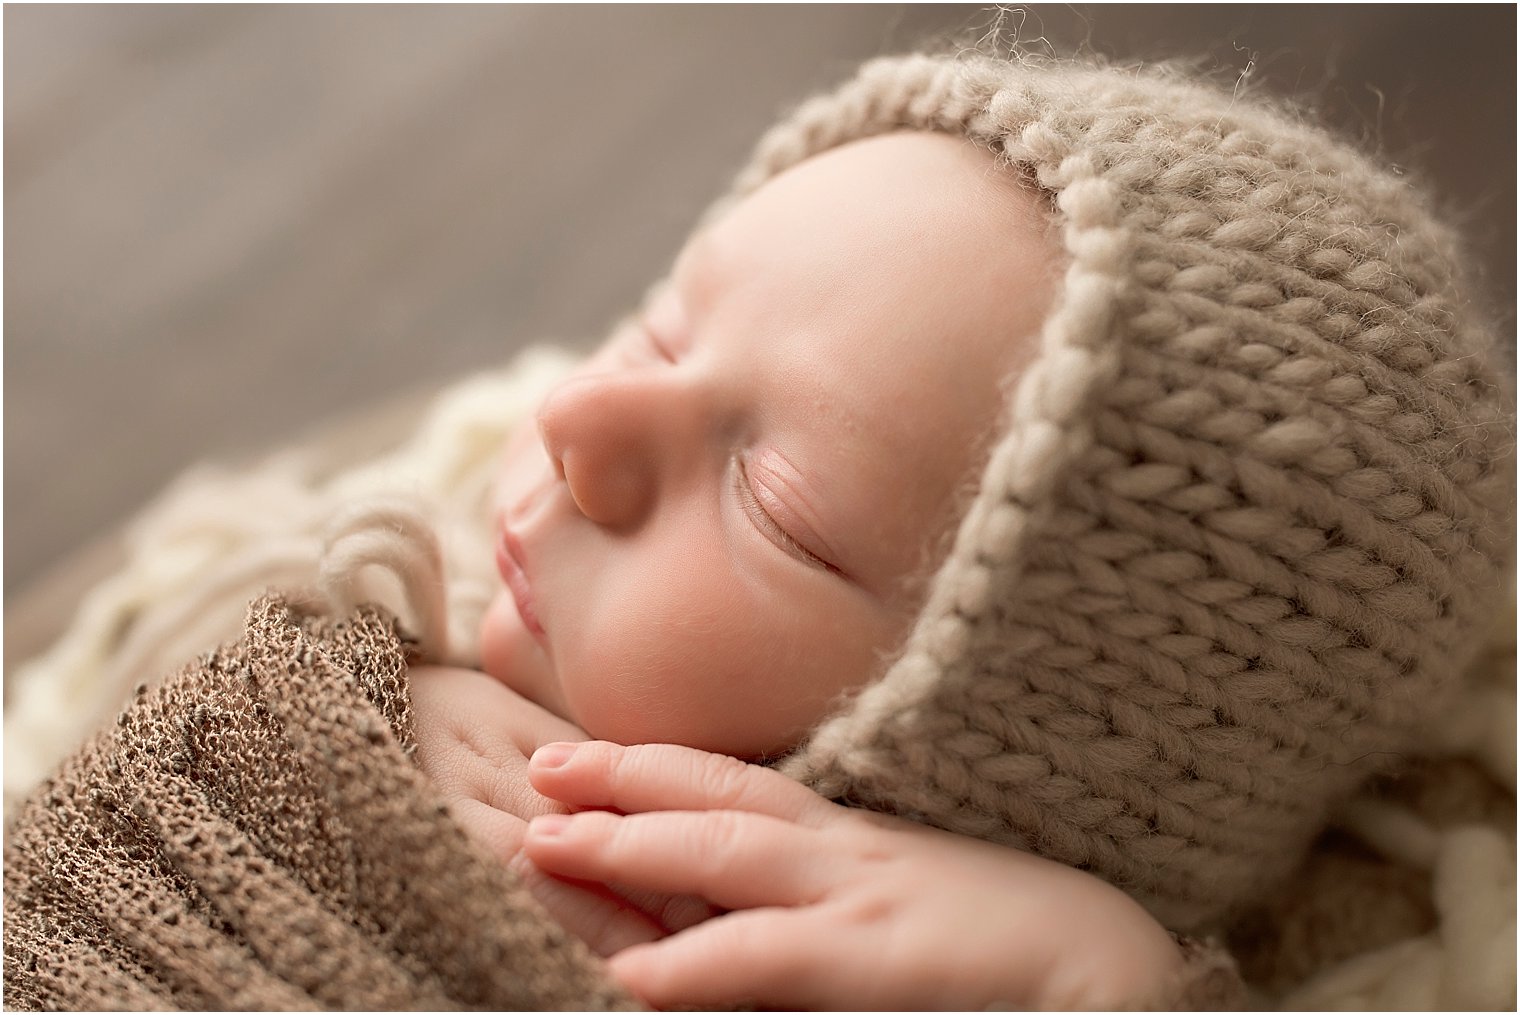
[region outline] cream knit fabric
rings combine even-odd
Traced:
[[[904,651],[887,672],[784,763],[784,770],[831,796],[1038,852],[1097,873],[1135,893],[1171,928],[1205,929],[1269,890],[1294,866],[1335,803],[1381,763],[1412,744],[1421,714],[1471,653],[1509,556],[1510,397],[1500,389],[1489,336],[1469,314],[1452,244],[1410,188],[1325,135],[1271,109],[1195,84],[1148,73],[915,56],[874,61],[835,94],[811,100],[764,138],[728,202],[810,155],[854,139],[904,128],[943,131],[990,147],[1049,193],[1071,257],[1062,295],[1009,402],[1005,431]]]

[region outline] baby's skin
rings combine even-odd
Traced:
[[[743,758],[778,755],[798,743],[846,692],[876,676],[921,606],[923,577],[932,571],[998,426],[1006,379],[1029,358],[1066,259],[1040,195],[969,143],[937,135],[899,134],[835,148],[774,178],[688,242],[665,285],[580,370],[546,396],[535,421],[507,443],[497,495],[504,588],[481,625],[483,670],[596,738],[621,743],[674,743]]]
[[[812,158],[773,179],[687,243],[666,283],[582,368],[548,395],[535,422],[508,442],[498,489],[500,594],[481,625],[482,671],[421,667],[412,674],[419,761],[447,795],[456,820],[492,853],[517,866],[554,914],[601,951],[632,990],[658,1005],[747,1001],[782,1006],[1104,1006],[1156,998],[1181,959],[1169,936],[1125,895],[1090,876],[1025,854],[838,807],[751,761],[791,749],[848,693],[874,678],[909,626],[998,424],[1007,379],[1029,358],[1065,260],[1041,197],[985,152],[949,136],[902,133],[856,142]]]

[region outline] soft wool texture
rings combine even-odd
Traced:
[[[1482,653],[1463,677],[1463,693],[1447,708],[1430,711],[1422,752],[1361,791],[1339,812],[1331,830],[1321,837],[1307,861],[1261,908],[1229,929],[1228,942],[1248,979],[1269,999],[1290,1010],[1513,1009],[1516,1001],[1515,820],[1515,611],[1512,591],[1496,613]]]
[[[1168,927],[1206,929],[1267,894],[1298,864],[1335,803],[1417,738],[1419,719],[1470,658],[1510,554],[1511,430],[1491,337],[1468,313],[1451,243],[1409,186],[1312,128],[1227,93],[1149,73],[916,56],[874,61],[836,93],[811,100],[764,138],[730,201],[811,155],[858,138],[904,129],[943,131],[991,148],[1050,197],[1070,259],[1063,292],[1010,399],[1004,432],[901,658],[785,763],[784,770],[828,795],[1032,851],[1092,871],[1137,895]]]

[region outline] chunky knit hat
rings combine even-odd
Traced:
[[[1476,646],[1484,598],[1500,586],[1509,551],[1510,396],[1499,384],[1490,341],[1463,298],[1453,244],[1408,185],[1293,117],[1168,74],[915,56],[873,61],[837,93],[809,101],[767,135],[722,208],[801,159],[851,140],[904,128],[947,132],[989,147],[1049,194],[1070,258],[1062,292],[1039,337],[1039,354],[1013,386],[1002,437],[906,645],[887,672],[783,762],[783,770],[833,797],[1019,847],[1092,871],[1132,892],[1173,929],[1204,929],[1267,891],[1293,867],[1336,803],[1382,762],[1411,746],[1421,714]]]

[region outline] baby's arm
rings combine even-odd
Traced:
[[[564,806],[536,792],[528,778],[528,759],[539,746],[556,741],[585,741],[586,733],[521,696],[492,677],[477,671],[453,667],[419,666],[409,670],[418,763],[444,793],[452,815],[472,839],[506,862],[516,855],[530,817],[566,811]]]

